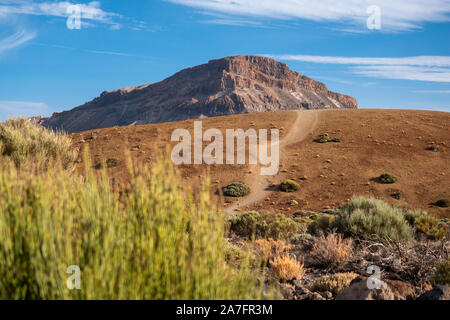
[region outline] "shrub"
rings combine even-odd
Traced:
[[[447,199],[442,199],[437,201],[435,204],[437,206],[441,207],[446,208],[450,206],[450,200],[446,198]]]
[[[299,280],[302,279],[306,272],[305,268],[303,263],[301,263],[295,259],[286,254],[285,255],[276,257],[270,261],[270,266],[272,273],[276,278],[282,282],[290,281],[295,279]]]
[[[300,188],[299,184],[297,182],[287,179],[289,180],[286,180],[280,184],[280,189],[285,192],[289,192],[298,191]]]
[[[415,211],[407,210],[403,213],[405,219],[411,226],[415,226],[416,222],[416,220],[424,214],[426,214],[426,213],[419,210],[413,210]]]
[[[338,138],[330,138],[329,134],[327,133],[323,133],[325,134],[320,135],[319,139],[316,140],[316,142],[321,143],[339,142],[342,141]]]
[[[108,169],[109,168],[117,167],[121,161],[116,158],[110,158],[105,161],[105,164]]]
[[[222,188],[222,191],[225,196],[232,197],[243,197],[249,194],[250,190],[249,186],[243,183],[234,183]]]
[[[323,232],[331,231],[333,228],[333,224],[335,217],[334,215],[333,215],[326,214],[322,215],[317,219],[308,225],[308,227],[307,231],[312,234],[317,235]]]
[[[410,241],[413,237],[413,232],[412,228],[405,219],[403,210],[397,207],[393,207],[383,200],[371,198],[353,197],[350,202],[341,206],[339,213],[334,221],[333,225],[339,232],[343,233],[347,236],[353,236],[371,239],[379,239],[388,238],[392,240],[403,241]]]
[[[71,167],[78,155],[76,151],[71,147],[72,143],[70,138],[63,133],[51,131],[33,123],[24,118],[12,119],[8,120],[4,123],[0,123],[0,155],[10,158],[18,168],[28,162],[29,162],[47,167],[50,161],[60,160],[65,168]]]
[[[378,177],[377,181],[380,183],[385,184],[395,184],[393,183],[397,182],[397,178],[394,175],[387,173],[385,173]]]
[[[337,268],[349,261],[351,257],[353,249],[353,243],[351,239],[344,239],[341,234],[330,234],[326,236],[322,235],[316,241],[310,254],[312,258],[316,261],[318,265],[326,267],[333,267]]]
[[[418,231],[426,235],[427,238],[431,240],[438,240],[443,238],[447,233],[447,226],[442,223],[436,218],[434,216],[426,215],[422,215],[415,220],[415,226]]]
[[[301,227],[301,225],[293,220],[281,214],[252,212],[247,212],[242,214],[233,216],[228,219],[231,231],[240,236],[251,238],[254,236],[258,238],[289,239],[299,231]]]
[[[328,275],[322,276],[317,279],[316,280],[313,285],[312,290],[318,292],[324,292],[328,291],[334,294],[336,294],[349,286],[352,281],[358,277],[358,274],[354,273],[336,273],[338,274]]]
[[[215,211],[209,197],[209,188],[207,184],[198,195],[198,205],[186,200],[186,195],[182,190],[170,162],[159,161],[153,165],[152,171],[144,168],[132,168],[131,187],[120,203],[112,189],[105,170],[102,178],[98,178],[86,163],[86,174],[83,178],[58,168],[31,175],[17,170],[14,165],[0,166],[0,279],[0,299],[224,299],[252,299],[261,297],[259,286],[254,276],[246,268],[232,269],[226,262],[225,228],[223,216]],[[81,268],[82,290],[70,290],[66,287],[67,267],[76,264]]]
[[[264,239],[260,239],[256,240],[254,244],[257,256],[261,258],[263,261],[267,261],[272,258],[288,253],[288,252],[292,245],[287,244],[284,240],[276,240],[269,238],[268,240]]]
[[[258,265],[257,261],[255,257],[252,252],[245,247],[240,247],[227,242],[226,247],[225,257],[228,264],[236,268],[240,268],[244,266],[257,267]]]
[[[438,285],[445,285],[449,286],[450,284],[450,258],[439,263],[438,263],[435,274],[434,275],[432,281],[433,284]]]

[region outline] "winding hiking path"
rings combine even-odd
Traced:
[[[317,124],[320,110],[297,110],[297,117],[288,134],[279,142],[280,160],[281,165],[283,155],[287,152],[286,148],[293,144],[303,141],[315,128]],[[224,212],[229,215],[235,214],[237,209],[249,206],[263,200],[269,196],[272,191],[266,189],[273,183],[273,179],[277,176],[261,176],[259,170],[261,166],[259,164],[252,167],[254,174],[248,183],[251,189],[251,194],[239,200],[228,207],[224,208]]]

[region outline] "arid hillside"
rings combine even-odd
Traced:
[[[203,129],[216,128],[225,133],[225,129],[267,129],[280,128],[280,170],[276,176],[261,176],[257,165],[183,165],[178,167],[186,185],[195,189],[199,184],[199,180],[210,173],[213,194],[231,182],[243,182],[251,186],[251,193],[243,198],[236,199],[217,197],[218,202],[229,213],[251,210],[280,212],[289,215],[300,210],[318,211],[328,208],[333,208],[346,201],[353,195],[372,196],[386,199],[390,203],[424,210],[443,218],[450,218],[450,209],[432,205],[438,200],[450,197],[450,134],[450,114],[443,112],[390,110],[300,110],[247,114],[203,119]],[[99,165],[110,159],[109,173],[120,188],[127,189],[128,177],[126,162],[127,154],[137,161],[151,164],[159,154],[176,145],[170,141],[173,130],[183,128],[193,131],[193,119],[179,122],[108,128],[72,134],[75,149],[89,146],[93,159],[93,165]],[[281,192],[277,186],[286,179],[291,179],[300,184],[300,190],[292,193]],[[382,184],[376,179],[383,173],[390,173],[398,179],[394,184]],[[318,143],[317,139],[326,132],[330,138],[338,138],[341,142]],[[79,168],[83,166],[80,157]]]

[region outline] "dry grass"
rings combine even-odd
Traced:
[[[270,266],[272,273],[279,281],[284,282],[290,281],[296,279],[302,279],[306,272],[305,268],[303,263],[301,263],[296,259],[291,257],[287,254],[273,258],[270,262]]]
[[[323,276],[317,279],[314,284],[312,290],[318,292],[324,292],[328,291],[334,294],[336,294],[344,289],[348,287],[353,280],[359,276],[355,273],[338,273],[336,274]]]
[[[341,234],[330,234],[326,236],[322,235],[318,239],[314,244],[313,248],[310,254],[319,265],[327,267],[334,267],[336,268],[341,266],[348,262],[352,255],[353,249],[353,241],[350,239],[344,239]]]
[[[265,239],[259,239],[255,241],[255,248],[257,256],[263,260],[263,261],[267,261],[272,258],[277,257],[283,254],[286,254],[292,246],[288,244],[282,240],[275,240],[271,238],[267,240]]]

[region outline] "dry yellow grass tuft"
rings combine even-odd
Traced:
[[[338,273],[331,275],[326,275],[318,278],[315,282],[312,289],[318,292],[324,292],[328,291],[334,294],[336,294],[344,289],[348,287],[353,280],[359,276],[355,273]]]
[[[259,239],[255,241],[255,249],[257,256],[261,258],[262,260],[267,261],[272,258],[277,257],[283,254],[287,253],[292,246],[288,244],[282,240],[276,240],[269,238],[268,240],[264,239]]]
[[[304,265],[294,258],[291,257],[287,254],[280,256],[276,257],[270,260],[270,265],[272,273],[276,278],[282,282],[284,282],[296,279],[302,279],[306,272]]]
[[[346,263],[351,257],[353,249],[353,243],[351,239],[344,239],[341,234],[330,234],[326,236],[323,235],[316,241],[310,254],[316,260],[319,265],[336,268]]]

